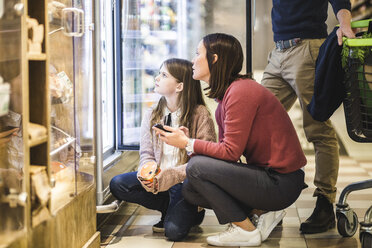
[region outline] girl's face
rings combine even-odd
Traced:
[[[193,79],[197,80],[201,80],[207,83],[209,83],[210,74],[206,53],[207,52],[203,42],[203,40],[201,40],[198,45],[196,54],[192,61],[193,65]]]
[[[155,92],[163,96],[170,97],[168,96],[178,95],[176,94],[183,90],[182,89],[183,84],[177,81],[177,79],[172,76],[168,71],[166,67],[163,65],[160,69],[159,73],[155,78]]]

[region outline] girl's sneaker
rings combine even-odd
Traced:
[[[165,232],[164,225],[164,221],[162,220],[160,220],[157,224],[153,225],[152,228],[153,232],[158,233],[163,233]]]

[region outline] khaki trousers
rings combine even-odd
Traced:
[[[327,197],[331,202],[335,202],[336,192],[336,184],[338,175],[339,163],[339,148],[336,133],[330,121],[322,122],[315,121],[308,112],[306,107],[310,102],[314,92],[315,64],[319,48],[325,39],[305,39],[298,45],[282,51],[275,48],[269,55],[268,64],[263,75],[262,84],[274,94],[281,102],[288,112],[298,97],[303,113],[303,128],[308,141],[313,143],[315,152],[315,158],[316,170],[314,179],[314,183],[317,188],[314,193],[314,196],[323,195]]]

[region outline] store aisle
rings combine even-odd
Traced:
[[[144,248],[148,247],[155,248],[180,248],[213,247],[207,245],[205,240],[207,236],[223,230],[227,227],[219,225],[213,211],[208,210],[205,218],[200,227],[194,228],[188,238],[182,242],[170,242],[165,239],[163,235],[152,233],[152,225],[158,221],[161,215],[158,212],[145,209],[134,204],[125,204],[116,214],[111,217],[101,229],[101,247],[110,248],[124,247],[127,248]],[[283,225],[275,228],[268,240],[261,245],[261,247],[310,248],[328,247],[349,248],[360,247],[360,243],[358,237],[358,232],[351,238],[343,238],[338,234],[337,229],[333,229],[325,233],[310,235],[301,235],[298,230],[300,225],[300,221],[305,220],[311,213],[315,204],[316,199],[311,196],[314,189],[312,182],[313,175],[315,169],[313,156],[308,156],[308,164],[306,167],[306,181],[310,188],[305,189],[298,200],[290,207],[286,210],[287,214],[283,221]],[[344,187],[349,183],[372,178],[372,160],[362,162],[358,162],[353,159],[346,157],[341,157],[339,179],[337,185],[338,189],[338,196]],[[357,214],[360,220],[362,220],[365,212],[372,202],[372,189],[362,191],[354,192],[348,198],[349,204]]]

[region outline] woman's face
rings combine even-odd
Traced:
[[[192,61],[193,65],[193,79],[197,80],[201,80],[207,83],[209,83],[210,73],[207,59],[206,54],[206,49],[204,45],[203,40],[201,40],[198,45],[197,49],[196,54]]]
[[[167,68],[163,65],[160,69],[159,73],[155,78],[155,92],[163,96],[169,97],[170,96],[175,95],[179,92],[182,91],[182,83],[177,82],[176,78],[175,78],[168,72]]]

